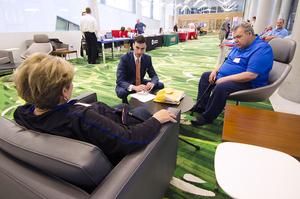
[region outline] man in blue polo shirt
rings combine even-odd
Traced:
[[[288,36],[288,31],[283,27],[284,23],[284,19],[279,19],[277,22],[277,28],[272,30],[265,38],[265,41],[268,42],[274,38],[283,38],[287,36]]]
[[[137,24],[135,25],[135,29],[137,29],[138,34],[143,34],[146,28],[146,25],[143,23],[139,21],[141,20],[137,19]]]
[[[226,61],[211,72],[206,72],[202,74],[199,84],[197,102],[208,86],[212,84],[197,107],[194,107],[194,111],[203,114],[191,120],[191,124],[199,126],[213,123],[213,122],[223,110],[226,104],[226,101],[229,94],[241,90],[255,88],[267,85],[270,70],[272,69],[273,61],[273,54],[271,46],[267,43],[260,39],[258,35],[255,35],[251,24],[243,22],[235,26],[233,30],[233,36],[235,44]],[[210,94],[213,89],[211,96]]]

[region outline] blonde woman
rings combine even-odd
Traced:
[[[15,72],[13,78],[19,96],[29,103],[22,106],[18,107],[14,114],[14,118],[17,123],[29,129],[37,131],[66,137],[91,143],[99,147],[114,166],[126,155],[137,149],[147,145],[159,130],[162,123],[169,121],[176,122],[175,115],[168,111],[162,110],[156,113],[151,117],[150,113],[144,108],[139,108],[130,110],[130,106],[126,106],[132,114],[146,120],[142,123],[134,118],[127,118],[127,126],[121,124],[121,117],[117,109],[124,105],[118,105],[114,107],[110,107],[102,102],[97,102],[90,104],[77,103],[77,100],[70,100],[72,95],[74,71],[73,66],[67,61],[61,58],[39,53],[35,53],[26,59],[20,67]]]

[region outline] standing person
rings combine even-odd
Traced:
[[[121,98],[123,103],[128,103],[127,96],[131,93],[143,91],[149,91],[157,89],[161,89],[164,88],[164,84],[160,82],[158,77],[153,67],[152,63],[151,56],[144,54],[146,47],[146,38],[142,35],[138,35],[134,40],[133,47],[134,51],[130,51],[123,55],[120,59],[117,70],[117,78],[116,82],[117,84],[115,90],[118,97]],[[146,71],[151,79],[151,80],[144,79]],[[139,70],[141,72],[136,72]]]
[[[253,27],[256,21],[256,16],[253,16],[252,19],[251,26]]]
[[[268,42],[273,39],[276,38],[283,38],[287,36],[288,36],[288,31],[283,27],[284,23],[284,19],[279,19],[277,22],[277,28],[275,28],[270,32],[269,33],[265,38],[265,41]]]
[[[225,37],[225,39],[227,39],[229,35],[231,26],[229,21],[228,20],[227,27],[227,31]]]
[[[98,57],[97,46],[98,30],[98,26],[95,18],[91,16],[92,11],[91,10],[88,6],[86,9],[86,13],[80,20],[80,29],[82,33],[85,38],[87,45],[87,49],[88,63],[91,64],[98,64],[100,63],[95,61]]]
[[[178,29],[177,22],[173,28],[174,32],[178,32]]]
[[[226,61],[211,72],[206,72],[202,74],[198,87],[198,93],[197,102],[211,83],[211,85],[199,104],[198,107],[194,107],[194,111],[203,114],[190,121],[194,125],[199,126],[212,123],[224,109],[228,95],[236,91],[260,87],[267,85],[270,70],[272,69],[273,63],[273,54],[271,46],[267,43],[260,39],[258,35],[255,35],[251,24],[247,23],[240,23],[233,28],[233,36],[235,44]],[[212,96],[210,94],[213,89]]]
[[[82,43],[81,41],[80,52],[81,57],[85,56],[84,55],[83,52]],[[85,16],[86,12],[84,10],[82,13],[82,17]],[[84,39],[84,36],[82,36],[82,39]]]
[[[229,21],[229,19],[227,16],[221,25],[219,32],[219,36],[220,42],[219,46],[221,46],[222,43],[226,34],[228,31],[227,25]]]
[[[195,25],[195,29],[196,35],[197,37],[200,30],[200,27],[198,23],[196,21]]]
[[[143,23],[139,21],[141,20],[137,19],[137,25],[136,23],[135,28],[136,30],[137,28],[138,34],[143,34],[146,28],[146,25]]]

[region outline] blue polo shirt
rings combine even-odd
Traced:
[[[288,31],[283,27],[278,31],[277,32],[277,28],[273,29],[267,36],[277,36],[279,38],[283,38],[287,36],[288,36]]]
[[[232,50],[228,56],[228,60],[221,66],[218,76],[217,74],[217,79],[227,76],[244,72],[253,72],[259,75],[255,78],[249,82],[252,83],[252,87],[255,88],[267,85],[267,81],[269,77],[269,73],[272,68],[273,64],[273,54],[272,49],[270,45],[264,41],[256,34],[256,38],[249,47],[243,50],[238,48],[235,45]]]
[[[136,23],[135,28],[136,30],[137,28],[138,34],[143,34],[144,33],[143,29],[146,25],[144,23],[140,22],[140,24]]]

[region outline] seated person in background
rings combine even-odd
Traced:
[[[261,39],[265,41],[265,37],[272,31],[272,27],[273,26],[269,25],[265,27],[260,36]]]
[[[162,110],[156,113],[151,118],[151,114],[144,108],[131,109],[127,106],[131,113],[146,121],[141,122],[136,119],[131,117],[127,118],[127,126],[121,123],[121,117],[116,108],[122,107],[122,104],[114,107],[110,107],[101,102],[96,102],[91,104],[77,103],[77,100],[70,100],[72,93],[73,85],[72,80],[74,76],[74,69],[71,63],[61,58],[48,55],[41,53],[35,53],[25,60],[19,68],[14,72],[14,82],[19,96],[29,103],[17,108],[14,114],[14,118],[17,123],[29,129],[45,133],[57,135],[87,142],[95,145],[101,149],[111,163],[115,165],[125,156],[133,151],[146,145],[160,129],[161,124],[169,121],[176,122],[175,115],[166,110]]]
[[[288,31],[283,27],[284,23],[284,19],[279,19],[277,22],[277,28],[275,28],[270,32],[269,33],[265,38],[265,41],[268,42],[273,39],[276,38],[283,38],[287,36],[288,36]]]
[[[250,23],[240,23],[233,28],[233,36],[235,45],[228,56],[228,60],[226,61],[211,72],[206,72],[202,74],[199,84],[197,101],[199,100],[208,86],[212,84],[209,88],[207,93],[206,93],[197,107],[194,106],[194,111],[202,114],[191,121],[192,124],[199,126],[212,123],[224,109],[228,95],[231,93],[241,90],[255,88],[267,85],[270,70],[272,69],[273,61],[273,53],[270,45],[259,38],[259,36],[254,34],[254,31]],[[213,89],[212,96],[210,94]]]
[[[164,34],[163,29],[164,28],[160,27],[159,32],[159,34]]]
[[[122,26],[120,30],[120,37],[127,37],[128,35],[128,31],[124,29],[126,28]]]
[[[132,34],[135,34],[133,33],[131,33],[131,28],[129,26],[127,29],[127,37],[131,37]]]
[[[204,31],[204,28],[202,27],[200,27],[200,35],[202,35]]]
[[[127,96],[131,93],[143,91],[149,91],[157,89],[161,89],[164,88],[164,84],[160,82],[158,77],[152,65],[151,56],[143,53],[146,49],[146,39],[143,35],[138,35],[134,40],[133,47],[134,51],[130,51],[123,55],[120,59],[117,70],[117,78],[116,82],[117,84],[115,90],[118,97],[121,98],[123,103],[128,103]],[[151,79],[151,80],[144,79],[146,71]]]

